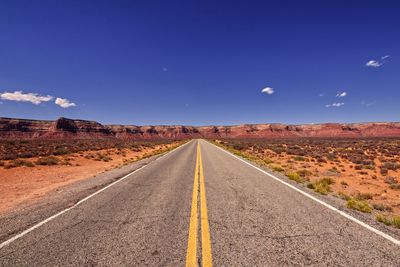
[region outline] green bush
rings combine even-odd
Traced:
[[[322,183],[316,183],[318,184],[314,184],[314,191],[323,195],[327,195],[331,191],[330,187],[326,184]]]
[[[264,158],[263,160],[265,164],[270,164],[274,162],[272,160],[268,158]]]
[[[284,172],[285,171],[281,166],[277,165],[272,165],[271,168],[273,171],[278,172]]]
[[[331,178],[323,178],[321,179],[316,181],[312,183],[307,184],[307,187],[314,190],[316,192],[325,195],[332,191],[330,187],[330,185],[334,183],[334,180]]]
[[[334,183],[334,180],[331,178],[323,178],[319,180],[312,183],[308,185],[308,188],[312,189],[316,192],[325,195],[332,191],[331,190],[330,185]]]
[[[376,216],[376,220],[379,222],[384,223],[384,224],[389,226],[390,225],[392,224],[391,220],[383,215],[379,214]]]
[[[372,209],[370,205],[365,201],[357,200],[353,198],[347,201],[347,206],[348,208],[356,210],[367,213],[371,213]]]
[[[389,226],[391,225],[397,228],[400,228],[400,216],[396,216],[396,215],[391,218],[385,216],[381,214],[379,214],[376,216],[376,220],[379,222],[384,223],[384,224]]]
[[[392,225],[396,227],[396,228],[400,228],[400,216],[393,216],[392,219]]]
[[[291,173],[287,173],[286,175],[289,179],[294,181],[298,183],[303,183],[304,181],[301,176],[297,173],[289,172]]]

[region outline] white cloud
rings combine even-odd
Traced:
[[[68,99],[62,98],[57,97],[55,101],[55,104],[58,105],[63,108],[67,108],[76,106],[76,104],[69,101]]]
[[[341,92],[339,91],[336,95],[336,97],[343,97],[347,96],[347,92]]]
[[[344,105],[344,103],[342,102],[338,103],[333,103],[332,106],[335,107],[339,107]]]
[[[320,97],[324,97],[325,94],[324,93],[320,93],[319,96]]]
[[[342,102],[333,102],[335,103],[325,105],[325,107],[329,108],[332,107],[340,107],[344,105],[344,103]]]
[[[261,92],[264,93],[269,94],[270,95],[274,93],[274,92],[273,88],[269,87],[266,87],[262,89]]]
[[[21,91],[16,91],[12,92],[8,92],[0,93],[0,98],[3,100],[13,101],[22,102],[29,102],[33,104],[37,105],[43,102],[47,102],[53,99],[54,97],[49,95],[45,96],[40,95],[36,93],[24,93]]]
[[[367,67],[371,67],[376,68],[380,67],[384,64],[382,63],[381,63],[375,60],[369,60],[366,64]]]
[[[390,55],[385,55],[380,58],[380,60],[370,60],[365,64],[367,67],[378,68],[385,64],[386,63],[388,58],[390,58]]]
[[[162,69],[165,73],[168,69],[166,67],[163,67]]]

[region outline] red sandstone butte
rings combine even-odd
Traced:
[[[50,121],[6,118],[0,118],[0,139],[4,140],[9,139],[81,139],[104,138],[113,138],[129,140],[185,139],[190,138],[309,138],[313,137],[324,138],[356,138],[379,137],[400,137],[400,123],[396,122],[364,123],[354,123],[348,124],[334,123],[299,125],[271,124],[248,124],[232,126],[202,126],[198,127],[173,125],[169,126],[162,125],[156,126],[112,125],[103,125],[94,121],[80,120],[60,118],[55,121]]]

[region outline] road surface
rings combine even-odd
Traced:
[[[203,140],[193,140],[107,187],[72,207],[50,218],[31,228],[0,241],[0,266],[167,266],[189,266],[199,264],[205,266],[278,266],[286,265],[303,266],[400,266],[400,246],[396,243],[397,239],[391,240],[302,194],[207,142]]]

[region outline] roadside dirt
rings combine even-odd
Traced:
[[[48,192],[80,180],[90,178],[103,172],[141,159],[148,156],[164,152],[176,146],[179,143],[172,143],[170,144],[163,144],[157,145],[152,148],[145,148],[140,151],[134,151],[127,149],[108,149],[75,153],[56,157],[60,162],[56,165],[47,166],[35,165],[32,167],[23,166],[6,169],[0,166],[0,213],[6,212],[14,208],[23,203],[36,201],[42,197]],[[34,162],[39,158],[30,158],[29,162]]]
[[[392,209],[390,213],[397,215],[400,215],[400,190],[391,189],[389,184],[384,181],[389,177],[399,177],[399,172],[390,170],[389,169],[387,177],[380,175],[376,170],[364,170],[360,171],[355,169],[353,164],[346,160],[342,159],[338,162],[329,161],[325,163],[319,163],[311,161],[311,158],[305,157],[305,161],[295,161],[292,156],[283,153],[279,156],[271,151],[266,151],[267,157],[280,165],[286,170],[293,172],[298,172],[303,170],[307,170],[311,172],[307,177],[311,183],[323,178],[328,177],[334,180],[336,182],[330,186],[334,194],[345,196],[355,196],[358,194],[370,194],[371,198],[369,202],[376,205],[379,204]],[[379,160],[375,160],[376,167],[383,164]]]
[[[262,140],[220,141],[226,148],[235,150],[241,155],[261,165],[265,165],[269,168],[288,176],[292,175],[296,178],[301,180],[306,185],[316,183],[322,179],[328,179],[332,181],[326,193],[345,199],[354,198],[367,202],[373,209],[373,214],[400,215],[400,157],[397,152],[400,143],[397,139],[379,140],[366,140],[352,139],[350,140],[317,140],[312,142],[301,140],[266,142]]]

